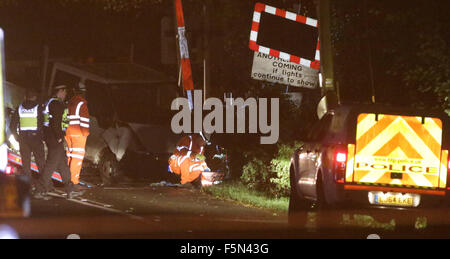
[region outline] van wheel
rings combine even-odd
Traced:
[[[308,218],[308,214],[311,210],[312,203],[309,201],[299,197],[298,193],[296,189],[295,178],[293,170],[291,168],[290,179],[290,186],[291,186],[289,203],[288,216],[288,222],[291,227],[300,228],[305,228]]]
[[[106,150],[102,156],[100,163],[99,170],[100,168],[100,175],[104,186],[105,185],[110,185],[114,183],[120,177],[121,173],[119,163],[116,158],[114,154],[108,149],[109,150]]]

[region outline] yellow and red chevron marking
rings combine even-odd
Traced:
[[[353,144],[349,144],[348,146],[348,150],[347,152],[348,156],[346,168],[346,172],[345,181],[348,182],[352,182],[353,180],[355,156],[355,145]]]
[[[439,188],[446,188],[447,182],[447,174],[443,173],[447,171],[447,163],[449,163],[449,151],[447,150],[442,150],[441,160],[440,179],[439,184]]]
[[[406,186],[429,187],[433,188],[438,187],[443,180],[442,172],[441,165],[442,123],[440,119],[406,116],[375,114],[364,113],[359,115],[357,122],[356,145],[353,173],[347,169],[346,180],[355,182],[359,183],[399,185]]]

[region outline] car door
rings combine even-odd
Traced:
[[[297,181],[299,184],[299,190],[303,196],[308,197],[312,197],[314,186],[312,186],[314,183],[314,178],[311,178],[310,174],[311,160],[310,162],[311,156],[311,150],[314,145],[314,141],[316,133],[320,125],[320,120],[313,125],[307,136],[306,140],[299,151],[298,173],[299,172]]]
[[[319,168],[321,161],[322,144],[330,126],[332,118],[332,114],[326,114],[312,129],[309,139],[308,143],[306,143],[303,150],[305,159],[304,166],[304,171],[302,175],[301,180],[304,184],[304,189],[303,194],[308,197],[315,198],[317,197],[316,192],[318,166]]]

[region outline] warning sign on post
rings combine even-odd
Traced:
[[[249,45],[250,49],[256,52],[261,52],[268,55],[315,69],[320,70],[320,52],[318,24],[317,20],[260,3],[256,3],[252,22]]]
[[[276,57],[259,52],[254,52],[254,57],[251,76],[253,79],[265,81],[297,87],[301,87],[313,89],[318,87],[318,70],[314,69],[295,63],[286,61]]]

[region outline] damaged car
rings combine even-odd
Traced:
[[[50,77],[50,88],[62,84],[72,86],[84,83],[90,116],[90,134],[87,139],[85,156],[83,164],[83,174],[94,172],[100,174],[103,184],[109,185],[113,183],[136,179],[145,180],[154,182],[164,180],[174,181],[167,169],[167,161],[181,135],[173,133],[170,126],[171,119],[175,112],[170,109],[172,101],[180,95],[176,81],[159,72],[143,66],[131,63],[79,63],[55,62]],[[211,169],[229,175],[228,159],[225,151],[218,143],[214,142],[207,148],[206,161]],[[92,168],[97,170],[88,170]]]
[[[62,85],[75,86],[83,83],[86,87],[86,95],[90,116],[90,134],[87,140],[84,168],[97,168],[104,184],[109,184],[119,180],[125,176],[124,172],[128,173],[127,178],[141,177],[155,179],[162,177],[161,172],[165,172],[168,154],[172,151],[179,137],[170,130],[171,111],[170,104],[178,95],[178,91],[175,81],[161,73],[146,67],[131,63],[89,63],[83,64],[58,62],[54,64],[50,79],[50,86]],[[140,172],[145,172],[143,176]]]

